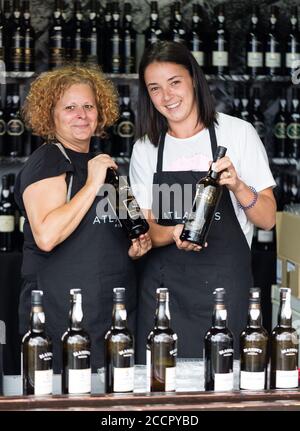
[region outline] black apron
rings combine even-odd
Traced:
[[[162,285],[170,290],[170,303],[171,327],[178,335],[178,356],[184,358],[201,358],[203,351],[203,341],[206,331],[211,327],[213,306],[213,292],[215,288],[225,288],[228,311],[228,326],[234,334],[235,344],[235,356],[238,357],[238,338],[247,321],[247,314],[249,289],[253,286],[251,267],[251,253],[245,236],[237,219],[228,190],[225,186],[208,238],[208,247],[198,252],[179,250],[174,243],[167,246],[152,249],[139,263],[139,287],[137,337],[137,355],[138,363],[145,363],[145,352],[146,338],[154,323],[155,307],[156,303],[155,296],[156,289]],[[197,182],[208,172],[190,171],[162,171],[165,134],[161,138],[158,150],[157,169],[153,179],[153,185],[192,184],[194,196]],[[182,222],[182,215],[191,208],[184,208],[184,203],[178,202],[171,198],[170,209],[167,215],[161,211],[161,205],[156,216],[157,209],[153,207],[153,211],[157,218],[158,225],[173,226]],[[214,126],[209,128],[212,151],[212,155],[216,152],[217,143]],[[162,197],[154,193],[153,198],[154,203],[162,201]],[[182,204],[184,211],[180,216],[180,209]]]
[[[136,280],[134,266],[132,260],[128,255],[128,249],[131,243],[117,221],[100,215],[97,206],[104,196],[96,196],[95,200],[75,231],[64,241],[56,247],[49,257],[45,265],[37,276],[37,280],[28,280],[24,282],[21,293],[19,311],[21,334],[28,330],[30,307],[30,290],[37,288],[44,291],[43,301],[46,321],[46,331],[53,341],[54,373],[60,373],[62,361],[61,337],[68,327],[69,322],[68,317],[70,302],[69,290],[73,288],[81,288],[83,298],[83,326],[90,335],[92,344],[91,357],[92,371],[103,366],[104,346],[104,336],[111,323],[113,302],[112,297],[112,290],[116,287],[126,287],[126,303],[129,327],[134,333],[136,318]]]

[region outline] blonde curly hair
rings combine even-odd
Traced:
[[[80,84],[84,83],[90,86],[94,94],[98,112],[98,125],[95,133],[100,136],[105,136],[104,128],[112,125],[117,119],[119,114],[118,105],[118,98],[116,90],[111,81],[107,80],[99,67],[95,66],[88,66],[69,65],[42,73],[32,82],[29,91],[22,108],[22,115],[27,126],[32,129],[33,133],[46,139],[50,140],[55,138],[55,127],[53,114],[55,106],[57,102],[68,88],[74,84]]]

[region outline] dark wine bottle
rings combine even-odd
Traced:
[[[31,24],[30,4],[29,0],[23,0],[23,17],[24,25],[23,23],[24,29],[24,64],[23,71],[35,71],[35,32]]]
[[[240,336],[240,389],[253,390],[260,390],[267,389],[267,376],[268,354],[268,334],[262,325],[261,300],[261,293],[259,288],[251,288],[250,291],[248,318],[247,326]]]
[[[53,379],[52,360],[53,356],[52,351],[52,341],[45,333],[45,316],[42,303],[43,291],[37,290],[33,290],[31,293],[31,303],[30,326],[29,330],[24,336],[22,340],[22,363],[23,395],[47,395],[52,393],[52,383]]]
[[[124,4],[124,11],[122,35],[123,47],[122,51],[123,65],[123,72],[127,74],[135,73],[136,69],[136,32],[132,26],[132,7],[130,3],[126,2]]]
[[[241,88],[241,107],[240,118],[246,121],[250,122],[250,104],[249,91],[249,87],[246,85],[248,84],[243,84]]]
[[[216,28],[214,33],[212,37],[212,61],[211,59],[212,73],[215,74],[224,74],[228,73],[229,69],[229,35],[227,31],[225,21],[224,4],[220,4],[217,8],[217,19]]]
[[[118,2],[112,2],[112,19],[110,32],[108,38],[108,63],[109,67],[108,68],[108,72],[113,73],[122,73],[122,48],[123,44],[121,28],[120,21],[120,11]]]
[[[217,288],[214,292],[214,308],[212,320],[212,326],[207,332],[204,339],[204,365],[205,391],[228,391],[233,390],[233,356],[234,352],[233,347],[233,336],[227,325],[227,311],[225,303],[225,289],[221,288]]]
[[[6,151],[6,155],[12,157],[19,157],[23,155],[23,147],[25,132],[25,127],[23,122],[20,116],[20,105],[19,84],[9,84],[7,92],[6,105],[5,110],[7,139],[6,144],[7,148]]]
[[[212,164],[206,176],[199,181],[196,186],[196,193],[191,211],[186,220],[180,238],[183,241],[189,241],[199,245],[204,246],[216,212],[222,193],[222,187],[217,183],[221,173],[214,171],[214,164]],[[215,162],[225,156],[227,149],[221,146],[218,146],[214,158],[214,162]]]
[[[271,336],[271,362],[270,385],[270,389],[298,388],[298,350],[299,338],[296,329],[292,327],[291,291],[289,288],[280,288],[280,303],[278,315],[278,324],[273,330]]]
[[[103,48],[102,44],[100,26],[100,22],[99,17],[97,13],[97,7],[96,0],[91,0],[90,4],[90,8],[88,16],[88,20],[86,28],[86,32],[85,37],[86,37],[85,52],[85,59],[88,64],[93,65],[102,64],[103,58]]]
[[[6,39],[6,34],[5,34],[7,30],[5,24],[5,20],[4,15],[2,11],[2,7],[0,7],[0,62],[1,62],[5,63],[6,57],[5,58],[6,52],[6,43],[5,45]]]
[[[169,30],[167,33],[167,38],[171,41],[177,42],[179,43],[186,44],[186,30],[184,25],[182,21],[181,5],[180,1],[175,1],[171,6],[171,17],[169,26]]]
[[[112,324],[105,336],[105,387],[106,393],[125,392],[133,392],[134,386],[134,338],[127,326],[127,315],[125,305],[125,288],[113,288],[113,301]]]
[[[265,68],[266,74],[272,76],[281,75],[282,69],[282,58],[280,37],[277,30],[277,10],[276,6],[271,6],[271,11],[269,19],[269,30],[267,34],[266,40],[265,53]]]
[[[0,251],[5,252],[9,252],[13,250],[13,243],[15,227],[15,209],[11,201],[11,197],[9,187],[9,180],[7,175],[2,175],[2,183],[0,199]]]
[[[119,176],[115,170],[108,168],[105,182],[114,186],[115,194],[115,198],[111,204],[116,211],[116,215],[120,223],[130,239],[134,239],[145,233],[149,230],[149,225],[144,216],[133,194],[125,176]]]
[[[65,43],[64,39],[65,33],[65,23],[63,17],[62,0],[55,0],[55,8],[52,19],[52,24],[49,30],[49,67],[52,68],[62,66],[65,60],[66,53],[65,48]]]
[[[246,61],[247,69],[247,73],[254,77],[263,74],[263,39],[260,31],[258,11],[258,6],[252,6],[251,22],[251,26],[249,32],[247,36],[246,49],[246,53],[247,57]]]
[[[159,20],[158,7],[158,2],[156,1],[151,1],[150,5],[151,9],[150,16],[150,22],[149,26],[145,31],[144,36],[145,34],[145,46],[146,48],[152,44],[157,42],[157,41],[162,39],[163,35],[162,29],[161,29]]]
[[[293,6],[292,9],[290,19],[290,29],[287,37],[285,49],[285,70],[288,75],[290,75],[298,69],[300,64],[300,35],[298,25],[298,10],[297,6]]]
[[[204,70],[207,65],[206,51],[204,31],[203,33],[202,29],[202,25],[200,13],[200,5],[194,3],[193,6],[192,25],[190,33],[188,35],[188,43],[190,51],[191,51],[200,67]]]
[[[176,368],[177,346],[177,336],[171,328],[170,323],[171,318],[169,308],[169,292],[167,288],[158,288],[156,291],[157,301],[154,327],[150,332],[147,339],[147,345],[146,349],[147,357],[147,390],[152,392],[157,391],[163,392],[176,391]]]
[[[250,112],[250,117],[249,119],[252,124],[256,130],[258,135],[263,143],[265,143],[266,132],[266,128],[264,115],[261,109],[261,105],[260,90],[258,87],[254,87],[253,90],[251,101]]]
[[[121,98],[120,111],[119,118],[116,124],[115,130],[116,148],[115,152],[117,156],[122,157],[130,157],[131,155],[134,142],[135,130],[135,115],[131,107],[130,90],[128,85],[118,86]]]
[[[292,93],[291,108],[288,123],[287,129],[288,145],[288,157],[298,159],[300,156],[300,91],[298,87],[292,86]]]
[[[281,91],[281,94],[279,102],[279,109],[275,116],[273,126],[274,148],[274,157],[283,158],[288,156],[288,150],[287,145],[288,141],[287,134],[288,118],[287,105],[286,94],[286,90],[284,87]]]
[[[62,393],[69,394],[82,394],[91,392],[91,363],[90,359],[91,353],[91,343],[89,335],[84,329],[82,323],[83,319],[82,300],[82,296],[81,289],[70,289],[70,300],[71,302],[69,316],[69,329],[62,335],[63,355],[62,386]]]
[[[25,48],[24,41],[24,28],[22,24],[21,15],[20,0],[13,0],[12,26],[11,41],[10,45],[9,62],[8,66],[9,70],[16,72],[23,71],[24,69],[24,52],[25,54],[24,46]]]

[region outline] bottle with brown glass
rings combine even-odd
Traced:
[[[248,319],[246,328],[243,330],[240,336],[240,389],[251,390],[262,390],[267,389],[267,377],[268,355],[268,334],[262,325],[261,300],[261,292],[259,288],[251,288],[250,291],[249,300]]]
[[[233,390],[233,360],[234,356],[233,341],[233,336],[227,325],[227,309],[225,303],[225,288],[218,288],[213,291],[214,299],[214,307],[211,327],[207,332],[204,339],[204,385],[206,391],[229,391]]]
[[[91,343],[89,335],[85,330],[82,323],[83,319],[82,300],[82,296],[81,289],[70,289],[70,300],[69,325],[68,330],[62,335],[63,355],[62,386],[62,393],[67,394],[83,394],[91,392]]]
[[[114,208],[116,217],[117,217],[122,227],[130,240],[136,239],[141,235],[146,233],[149,229],[149,225],[142,212],[136,200],[128,183],[126,176],[119,176],[117,172],[114,169],[108,168],[105,182],[113,186],[114,188],[114,193],[109,196],[111,206]]]
[[[218,205],[222,195],[222,186],[219,185],[218,181],[221,173],[214,170],[214,162],[215,162],[225,156],[227,148],[218,145],[213,162],[206,176],[199,181],[196,186],[196,193],[191,211],[187,217],[180,238],[183,241],[188,241],[203,246],[205,245],[211,226],[213,222]]]
[[[115,393],[120,392],[124,393],[133,392],[134,386],[134,365],[135,361],[134,342],[134,338],[127,325],[127,314],[125,304],[125,288],[113,288],[113,301],[112,322],[111,327],[107,332],[105,336],[105,389],[106,393]]]
[[[43,295],[43,291],[39,290],[33,290],[31,293],[31,302],[30,325],[29,330],[24,336],[22,340],[22,351],[21,355],[22,359],[21,363],[22,369],[23,395],[47,395],[52,393],[53,376],[52,361],[53,356],[52,351],[52,342],[45,332],[45,316],[42,301]]]
[[[168,288],[158,288],[156,292],[157,301],[154,327],[150,332],[147,339],[146,351],[147,375],[147,390],[153,392],[167,392],[176,390],[176,368],[177,346],[177,336],[170,326],[169,293]]]
[[[280,290],[280,302],[278,316],[278,324],[273,330],[271,336],[271,361],[270,384],[270,389],[287,389],[298,388],[298,350],[299,338],[296,329],[292,327],[291,291],[291,289],[282,287]]]

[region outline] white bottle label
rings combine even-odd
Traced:
[[[12,232],[14,231],[15,225],[14,216],[12,215],[4,215],[0,216],[0,232],[6,232],[4,233]]]
[[[132,392],[134,388],[134,367],[122,368],[120,368],[114,367],[114,380],[113,391],[116,392]]]
[[[192,53],[197,62],[200,67],[204,66],[204,55],[203,51],[192,51]]]
[[[266,55],[266,66],[269,67],[278,67],[278,69],[281,65],[281,54],[279,53],[267,52]]]
[[[258,242],[267,243],[272,243],[273,239],[273,232],[272,230],[268,231],[259,229],[258,232],[257,238]]]
[[[151,353],[150,349],[147,349],[146,352],[146,389],[149,393],[151,390]]]
[[[69,369],[69,394],[75,394],[90,393],[91,391],[91,368],[87,368],[89,369]]]
[[[248,67],[262,67],[263,65],[263,53],[261,52],[248,52],[247,55],[247,63]]]
[[[214,390],[217,391],[229,391],[233,390],[233,372],[229,373],[215,373],[215,377]]]
[[[265,387],[265,373],[264,371],[260,372],[251,372],[241,371],[240,378],[240,388],[242,389],[255,390],[263,390]]]
[[[213,51],[213,56],[212,60],[213,66],[228,66],[228,52],[226,51]]]
[[[284,371],[280,370],[276,370],[276,388],[294,388],[298,387],[298,370]]]
[[[299,65],[298,61],[300,60],[300,53],[286,53],[286,67],[291,69],[294,68],[298,67]]]
[[[167,367],[165,370],[165,391],[175,391],[176,389],[176,367]]]
[[[52,394],[53,376],[53,370],[51,369],[49,370],[36,370],[34,373],[34,394],[37,395],[45,395]]]

